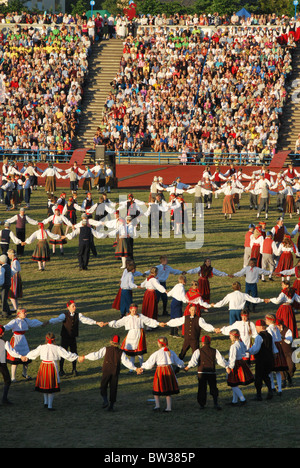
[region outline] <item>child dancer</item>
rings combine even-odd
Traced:
[[[32,255],[32,260],[38,262],[39,271],[44,271],[46,262],[50,261],[50,251],[48,243],[46,238],[50,237],[57,240],[61,237],[57,234],[53,234],[48,230],[44,230],[44,223],[38,223],[39,227],[39,230],[35,231],[32,235],[23,242],[22,243],[23,245],[27,244],[31,244],[34,240],[38,240],[37,244]]]
[[[267,331],[271,334],[274,340],[275,345],[279,352],[275,356],[275,364],[273,369],[276,374],[276,377],[278,393],[277,393],[280,397],[282,394],[282,383],[281,372],[288,370],[287,362],[282,348],[281,341],[282,340],[280,331],[276,324],[276,319],[275,315],[271,314],[267,314],[265,317],[267,327]],[[272,390],[274,394],[276,392],[275,388],[273,372],[270,375]]]
[[[103,399],[103,409],[108,407],[108,411],[113,411],[113,408],[116,401],[119,375],[121,363],[132,372],[135,371],[139,374],[140,370],[136,368],[126,356],[126,354],[119,348],[120,338],[118,335],[114,335],[110,341],[110,345],[102,348],[96,352],[92,352],[84,356],[78,357],[78,362],[82,363],[86,359],[93,361],[103,359],[102,375],[100,387],[101,395]],[[108,402],[108,386],[110,390],[110,397]]]
[[[142,308],[142,314],[148,317],[152,318],[156,320],[158,316],[158,301],[156,291],[157,290],[162,293],[167,293],[166,289],[160,284],[156,277],[159,270],[155,267],[150,268],[150,274],[144,282],[139,285],[143,288],[146,288],[143,299]]]
[[[229,357],[228,364],[226,368],[226,371],[228,375],[227,382],[228,386],[232,387],[233,395],[231,405],[236,406],[239,400],[241,405],[246,404],[246,400],[239,386],[241,385],[246,386],[254,382],[254,377],[250,369],[247,364],[243,358],[245,355],[247,349],[245,345],[240,338],[240,333],[238,329],[234,329],[229,332],[231,342],[231,346],[229,352]]]
[[[211,397],[213,397],[215,409],[220,410],[221,408],[218,403],[218,399],[219,393],[217,385],[216,372],[216,362],[220,367],[226,368],[226,361],[218,350],[211,347],[211,340],[210,336],[206,335],[201,338],[201,348],[194,351],[194,352],[188,364],[185,368],[186,371],[193,367],[198,367],[198,389],[197,400],[200,406],[200,409],[204,409],[207,401],[207,385],[209,385]]]
[[[198,278],[198,285],[199,293],[205,302],[210,302],[210,289],[209,278],[212,278],[214,276],[218,276],[223,277],[228,275],[227,273],[220,271],[213,267],[212,267],[210,258],[206,258],[202,266],[197,267],[193,269],[188,270],[186,274],[193,274],[198,273],[199,277]]]
[[[60,391],[60,381],[57,366],[57,361],[61,359],[61,358],[66,359],[72,362],[78,359],[78,355],[67,351],[63,348],[55,344],[55,335],[49,331],[45,338],[45,344],[39,346],[25,355],[29,360],[33,360],[39,357],[42,361],[39,368],[35,384],[35,390],[44,394],[44,407],[51,411],[54,410],[53,406],[54,394]]]
[[[23,356],[26,356],[29,351],[28,343],[25,335],[27,331],[31,328],[37,328],[35,327],[45,326],[47,322],[41,322],[36,319],[31,319],[27,318],[27,309],[18,309],[16,318],[12,320],[4,326],[5,331],[13,330],[13,335],[10,341],[11,347],[18,353]],[[8,353],[7,356],[7,363],[11,364],[11,376],[12,382],[16,382],[16,372],[18,364],[23,364],[23,369],[22,376],[27,380],[31,380],[31,377],[27,374],[29,362],[24,363],[18,358],[16,358]]]
[[[295,364],[292,359],[293,349],[292,351],[293,338],[291,330],[287,328],[284,324],[282,320],[276,319],[276,324],[281,334],[282,339],[281,343],[282,347],[288,366],[288,370],[282,372],[282,388],[286,388],[287,381],[289,386],[292,386],[292,378],[296,370]]]
[[[298,338],[298,333],[297,324],[293,307],[294,300],[298,303],[300,302],[300,297],[290,285],[290,281],[284,280],[282,283],[282,292],[276,297],[266,300],[275,304],[280,304],[280,305],[276,313],[276,318],[282,320],[286,326],[291,330],[294,338]]]
[[[63,228],[63,224],[64,224],[72,228],[73,225],[71,221],[61,214],[60,210],[57,206],[54,211],[54,215],[52,215],[44,220],[43,221],[44,225],[51,222],[53,226],[52,230],[50,231],[54,234],[59,235],[59,239],[51,238],[50,240],[50,244],[52,244],[53,254],[54,255],[55,253],[56,245],[59,245],[61,255],[64,255],[63,246],[63,245],[67,243],[67,242],[64,236]]]
[[[146,335],[145,337],[144,327],[147,326],[153,328],[164,325],[163,323],[159,323],[158,321],[138,313],[138,304],[132,303],[129,308],[129,314],[118,320],[114,320],[107,323],[102,322],[102,327],[107,325],[112,328],[118,328],[125,327],[127,334],[120,348],[131,358],[133,364],[137,355],[141,366],[143,362],[143,355],[147,352]]]
[[[178,358],[175,352],[168,348],[168,341],[166,337],[160,337],[158,340],[158,350],[151,355],[146,362],[142,364],[142,369],[147,370],[151,369],[156,365],[156,370],[153,382],[153,391],[155,402],[154,411],[160,411],[160,396],[166,396],[166,407],[164,412],[171,412],[172,408],[172,395],[180,393],[176,376],[172,367],[173,364],[180,368],[184,368],[184,362]]]

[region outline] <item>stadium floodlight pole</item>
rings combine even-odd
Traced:
[[[299,2],[297,1],[299,0],[294,0],[293,3],[295,7],[295,20],[296,22],[297,10],[297,6]]]

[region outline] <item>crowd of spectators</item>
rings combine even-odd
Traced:
[[[277,41],[281,35],[298,27],[298,20],[274,15],[251,15],[249,19],[234,14],[230,17],[213,15],[144,15],[130,21],[122,15],[103,17],[98,13],[89,19],[86,15],[48,14],[35,15],[12,13],[1,19],[2,23],[15,24],[14,30],[3,29],[0,35],[0,102],[4,94],[5,101],[0,104],[0,150],[17,154],[20,149],[33,153],[41,150],[45,154],[63,154],[70,150],[80,121],[80,107],[85,79],[88,73],[88,57],[93,41],[109,39],[114,36],[123,38],[124,47],[119,72],[111,84],[112,91],[107,98],[104,115],[94,139],[94,145],[104,144],[107,150],[117,153],[139,153],[145,150],[179,153],[181,162],[192,161],[227,163],[242,158],[242,164],[263,163],[275,153],[277,144],[282,112],[286,97],[286,82],[292,70],[292,49],[296,46],[291,35],[287,45],[282,45]]]
[[[286,97],[286,82],[292,70],[292,50],[296,45],[291,35],[287,46],[280,45],[278,39],[286,30],[286,25],[270,27],[252,26],[238,28],[234,26],[214,28],[213,33],[195,25],[191,28],[171,27],[155,24],[151,25],[137,25],[135,37],[131,32],[124,40],[124,48],[119,72],[111,84],[114,91],[107,97],[105,114],[94,139],[94,144],[104,144],[108,150],[125,154],[129,152],[137,153],[150,149],[155,152],[177,152],[181,160],[225,163],[242,160],[243,164],[264,163],[276,152],[281,117]]]
[[[15,155],[34,156],[39,152],[42,159],[50,158],[54,155],[64,155],[71,151],[73,142],[80,120],[80,107],[82,99],[84,82],[88,73],[88,57],[91,46],[91,38],[82,29],[82,25],[74,24],[67,24],[63,21],[59,24],[47,24],[47,15],[42,16],[46,22],[35,25],[37,18],[27,15],[14,16],[10,19],[6,18],[7,23],[15,21],[14,27],[0,29],[0,86],[1,92],[0,115],[0,150],[12,159]]]

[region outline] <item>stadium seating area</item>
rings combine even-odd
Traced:
[[[139,153],[144,151],[180,153],[181,162],[192,161],[226,164],[237,161],[247,164],[260,164],[272,157],[276,150],[282,112],[286,97],[286,83],[292,71],[292,49],[296,46],[295,35],[288,33],[297,30],[297,23],[287,17],[279,18],[274,15],[253,15],[248,19],[238,17],[234,14],[229,19],[217,15],[172,16],[171,17],[144,15],[136,20],[134,27],[119,15],[115,18],[116,34],[124,34],[124,49],[119,72],[111,84],[113,89],[107,98],[104,116],[94,140],[94,144],[104,144],[108,150],[118,153]],[[96,17],[88,28],[86,15],[73,17],[69,15],[33,15],[15,13],[2,18],[2,23],[18,25],[16,30],[3,29],[0,38],[0,150],[15,153],[21,150],[33,153],[39,150],[47,154],[64,154],[71,150],[78,126],[84,81],[88,73],[88,58],[95,35],[105,28],[105,18]],[[215,28],[204,28],[211,25]]]

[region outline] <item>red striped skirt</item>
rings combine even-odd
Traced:
[[[65,235],[64,234],[63,229],[63,225],[61,224],[57,224],[53,226],[52,231],[51,229],[52,234],[57,234],[61,236]],[[52,245],[62,245],[67,243],[67,240],[65,239],[59,239],[57,240],[50,238],[49,243]]]
[[[146,340],[145,333],[143,329],[141,329],[141,334],[138,345],[137,349],[134,350],[130,349],[126,349],[126,337],[124,340],[121,346],[121,348],[126,354],[130,356],[141,355],[147,353]]]
[[[35,390],[44,393],[54,393],[60,391],[60,384],[58,381],[57,373],[55,365],[53,361],[42,361],[39,368],[35,384]]]
[[[38,261],[43,262],[50,261],[50,251],[49,246],[47,240],[43,239],[45,240],[39,240],[36,246],[32,255],[32,260],[34,261]]]
[[[156,291],[147,289],[144,294],[142,306],[142,314],[148,317],[156,320],[158,316],[158,303]]]
[[[245,361],[241,359],[242,360],[237,360],[234,368],[232,369],[230,374],[228,374],[228,378],[227,382],[228,386],[233,387],[235,387],[241,385],[246,386],[254,382],[254,377],[248,365]]]
[[[113,245],[115,249],[115,254],[114,254],[116,258],[124,257],[128,257],[129,256],[128,249],[128,243],[127,238],[120,237],[122,238],[117,237],[117,238]]]
[[[17,273],[13,275],[11,279],[11,289],[10,289],[8,297],[12,299],[16,299],[24,297],[23,296],[23,294],[22,281],[20,273]]]
[[[276,313],[276,318],[283,321],[286,327],[290,329],[292,332],[293,338],[298,338],[298,333],[297,324],[293,308],[290,304],[281,304]]]
[[[275,272],[277,276],[283,276],[279,274],[279,272],[285,270],[289,270],[293,268],[293,254],[290,252],[282,252],[279,259],[278,264],[275,270]]]
[[[167,365],[163,366],[158,366],[155,373],[153,383],[153,394],[155,395],[168,396],[179,393],[179,389],[177,380],[175,374],[171,365]]]
[[[251,258],[255,258],[257,261],[257,267],[261,267],[261,259],[260,248],[260,244],[253,244],[251,251]]]
[[[120,306],[121,292],[122,291],[120,287],[119,290],[113,302],[112,307],[112,308],[116,310],[120,310]]]
[[[274,372],[284,371],[288,370],[288,365],[286,360],[285,355],[283,351],[281,342],[275,342],[276,348],[278,349],[278,353],[275,354],[274,359],[275,359]]]

